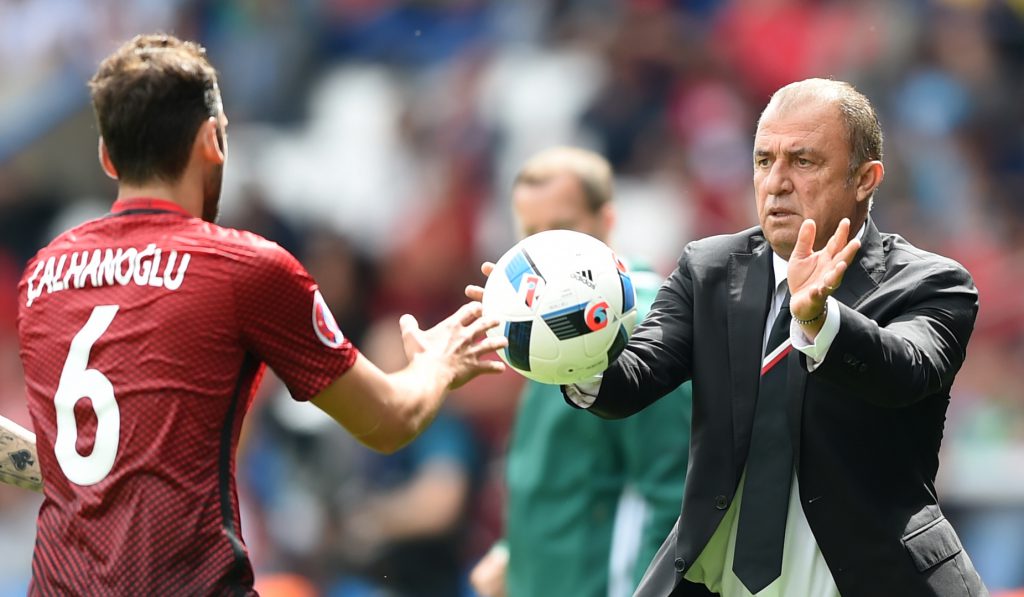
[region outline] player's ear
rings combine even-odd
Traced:
[[[101,135],[98,144],[98,154],[101,167],[105,174],[110,178],[114,180],[118,180],[118,173],[110,157],[109,152],[105,144],[104,140]]]
[[[224,139],[216,118],[211,116],[207,120],[203,122],[197,134],[197,144],[202,156],[205,160],[219,165],[224,163],[226,159],[226,148],[224,143]]]

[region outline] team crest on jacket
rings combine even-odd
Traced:
[[[331,348],[339,348],[345,339],[334,317],[323,298],[320,291],[316,290],[314,294],[312,318],[313,326],[315,333],[322,343]]]

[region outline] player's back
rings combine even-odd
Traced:
[[[29,263],[20,287],[19,336],[46,497],[40,512],[33,572],[33,590],[40,593],[109,594],[212,594],[252,589],[252,571],[241,539],[234,475],[234,453],[242,420],[266,361],[273,362],[296,340],[273,326],[302,327],[310,338],[317,313],[315,285],[287,252],[259,237],[210,225],[165,202],[133,203],[133,207],[87,223],[58,237]],[[319,378],[305,378],[297,364],[285,379],[300,398],[308,398],[350,364],[351,346],[322,325],[320,350],[345,349]],[[284,313],[276,313],[275,292]],[[298,315],[292,304],[303,304]]]

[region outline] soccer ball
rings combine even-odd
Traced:
[[[506,335],[509,345],[498,354],[511,367],[528,378],[547,384],[570,384],[585,380],[606,369],[623,350],[635,326],[637,317],[635,291],[627,268],[603,242],[586,234],[565,230],[550,230],[527,237],[508,250],[497,262],[486,283],[482,302],[484,315],[500,319],[503,324],[489,330],[488,335]]]

